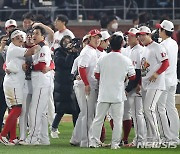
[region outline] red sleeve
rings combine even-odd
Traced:
[[[161,66],[156,72],[156,73],[160,74],[164,72],[169,66],[169,62],[167,58],[166,60],[162,61],[162,65]]]
[[[134,75],[128,78],[130,80],[135,80],[136,79],[136,75]]]
[[[41,71],[46,67],[46,63],[44,62],[39,62],[39,63],[33,66],[33,69],[36,71]]]
[[[6,63],[4,63],[3,65],[3,69],[5,72],[7,65],[6,67]]]
[[[100,73],[96,73],[95,71],[95,77],[98,81],[100,78]]]
[[[80,76],[83,81],[85,85],[85,86],[89,85],[89,83],[87,77],[86,68],[84,67],[79,67],[79,72]]]
[[[51,59],[50,68],[52,70],[56,69],[55,68],[55,65],[53,61]]]

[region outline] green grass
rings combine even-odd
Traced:
[[[11,147],[0,144],[0,154],[98,154],[102,153],[109,154],[119,153],[121,152],[123,154],[135,154],[133,153],[142,154],[140,153],[147,154],[159,154],[164,153],[162,154],[171,153],[176,153],[180,150],[180,146],[179,146],[175,149],[145,149],[127,148],[123,148],[116,150],[112,150],[109,148],[98,148],[94,149],[86,148],[75,147],[70,145],[69,142],[71,135],[73,127],[72,122],[62,122],[59,127],[59,131],[61,132],[60,137],[59,139],[51,139],[51,145],[49,146],[25,146],[19,145]],[[106,139],[106,143],[110,143],[111,137],[111,130],[109,125],[106,121],[107,134]],[[130,136],[130,140],[132,141],[132,139],[134,136],[134,130],[132,129]]]

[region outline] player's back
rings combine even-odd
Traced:
[[[109,53],[100,59],[98,66],[99,66],[100,76],[99,96],[98,100],[102,102],[104,101],[107,102],[120,102],[125,100],[124,85],[124,81],[126,76],[129,72],[130,70],[130,66],[133,68],[131,60],[127,57],[117,52],[113,52]],[[108,94],[106,94],[107,92],[107,88],[108,90]]]

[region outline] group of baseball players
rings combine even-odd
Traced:
[[[179,145],[179,118],[177,110],[175,106],[175,96],[177,81],[177,63],[178,45],[171,37],[174,30],[174,26],[172,22],[164,19],[161,23],[155,26],[159,31],[159,35],[161,42],[157,43],[151,39],[152,32],[150,28],[146,26],[141,26],[137,28],[131,28],[123,34],[120,30],[110,34],[107,29],[98,30],[94,28],[86,34],[82,40],[83,47],[79,55],[74,61],[71,73],[75,78],[73,87],[80,110],[80,112],[70,140],[70,144],[75,146],[96,148],[109,146],[113,149],[118,149],[122,145],[128,147],[136,147],[139,143],[152,142],[162,143],[167,142],[174,142]],[[53,97],[54,83],[54,69],[56,71],[52,56],[54,51],[60,47],[60,43],[63,37],[69,35],[72,39],[76,36],[66,27],[68,21],[66,16],[62,15],[58,15],[55,21],[55,26],[57,30],[55,33],[50,27],[38,22],[34,22],[29,14],[26,14],[23,19],[23,30],[18,29],[16,21],[11,19],[5,22],[5,27],[8,34],[1,37],[1,46],[5,61],[3,67],[5,74],[3,85],[5,100],[9,110],[9,113],[2,130],[0,134],[0,142],[6,145],[14,145],[18,144],[27,145],[50,145],[50,141],[48,133],[48,121],[50,126],[52,138],[58,138],[59,131],[54,128],[52,124],[56,116],[55,113]],[[132,118],[134,126],[135,136],[132,143],[128,144],[127,137],[122,137],[122,127],[125,127],[124,131],[130,132],[129,128],[121,125],[131,125]],[[112,140],[110,145],[104,143],[105,135],[104,120],[109,119],[112,129]],[[17,140],[16,131],[16,125],[19,117],[20,135]],[[112,28],[117,29],[118,25],[112,22]],[[7,40],[11,43],[7,46]]]

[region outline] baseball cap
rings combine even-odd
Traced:
[[[23,37],[24,34],[25,33],[20,30],[14,30],[16,31],[12,32],[10,38],[11,36],[11,39],[16,37],[17,36],[22,35]]]
[[[9,27],[13,26],[17,27],[17,24],[15,20],[11,19],[10,19],[6,21],[5,24],[5,28],[9,28]]]
[[[85,40],[89,38],[89,35],[85,35],[82,40],[83,43]]]
[[[102,36],[101,39],[102,40],[106,40],[110,38],[110,36],[108,32],[109,31],[102,31],[100,32]]]
[[[174,24],[170,21],[166,20],[162,20],[164,21],[160,24],[156,24],[156,28],[163,28],[165,30],[172,32],[174,31]]]
[[[139,30],[135,28],[130,28],[129,31],[125,32],[125,35],[128,35],[129,34],[133,36],[137,36],[136,35],[137,32],[138,34]]]
[[[122,37],[123,39],[124,37],[124,36],[122,32],[120,31],[116,31],[118,32],[113,33],[113,35],[117,35]]]
[[[99,30],[95,29],[94,29],[90,31],[89,30],[89,34],[88,32],[89,36],[94,36],[99,35],[101,38],[102,36]]]
[[[151,34],[151,31],[149,27],[145,26],[141,26],[139,29],[139,32],[135,33],[138,34]]]

